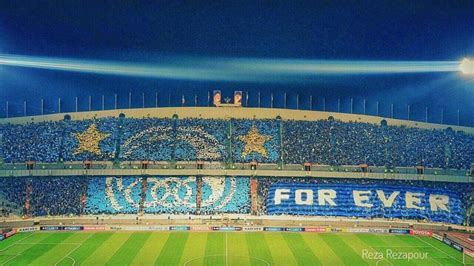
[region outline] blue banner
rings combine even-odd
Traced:
[[[170,226],[169,229],[171,231],[188,231],[190,230],[190,226]]]
[[[63,230],[70,231],[79,231],[83,230],[83,226],[65,226],[61,229]]]
[[[421,219],[458,224],[462,224],[465,211],[465,205],[461,200],[463,196],[461,192],[447,188],[436,188],[395,185],[382,185],[366,184],[362,185],[348,184],[333,184],[283,183],[275,183],[270,186],[267,201],[267,210],[269,215],[278,215],[282,214],[299,215],[361,217],[368,218],[375,217],[409,219],[417,220]]]
[[[273,231],[277,232],[278,231],[285,231],[285,228],[279,227],[264,227],[263,230],[266,231]]]
[[[289,228],[285,228],[285,231],[292,232],[301,232],[305,231],[305,228],[301,228],[297,227],[298,228],[290,227]]]
[[[408,229],[389,229],[389,232],[393,234],[410,234],[410,230]]]
[[[242,227],[212,227],[210,228],[214,231],[242,231]]]
[[[42,226],[41,225],[40,230],[45,231],[55,231],[62,230],[62,227],[60,226]]]

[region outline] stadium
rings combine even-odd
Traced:
[[[0,29],[0,105],[0,265],[440,265],[474,265],[474,117],[472,24],[472,3],[459,1],[456,5],[441,6],[401,3],[401,7],[345,6],[333,3],[254,2],[241,4],[168,1],[158,4],[96,4],[33,5],[1,3]],[[396,23],[374,24],[372,18],[355,16],[376,10]],[[385,39],[368,34],[373,30],[392,33]],[[361,32],[361,36],[338,34],[347,30]],[[280,27],[276,36],[270,20]],[[412,53],[403,46],[423,49]],[[335,24],[323,24],[332,16]],[[353,15],[354,25],[344,18]],[[390,43],[392,37],[405,43]]]

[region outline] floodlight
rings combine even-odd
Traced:
[[[467,58],[466,58],[462,60],[460,65],[459,67],[460,71],[464,74],[470,75],[474,75],[474,60],[471,60]]]

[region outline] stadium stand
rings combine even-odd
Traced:
[[[28,182],[31,187],[31,193],[29,193],[29,207],[28,214],[34,217],[43,216],[76,215],[82,214],[84,195],[87,185],[87,179],[83,177],[42,177],[38,178],[33,178]]]
[[[0,211],[1,216],[8,216],[12,215],[21,216],[25,211],[25,206],[27,193],[26,178],[20,178],[16,179],[10,178],[0,178]]]
[[[3,215],[21,215],[30,217],[113,214],[203,214],[210,215],[222,213],[251,214],[250,177],[205,177],[185,176],[161,177],[42,177],[20,178],[0,178],[0,197]],[[281,215],[368,218],[402,219],[459,224],[464,224],[470,205],[470,195],[474,188],[469,184],[414,181],[313,178],[272,178],[258,177],[257,207],[260,215]],[[202,188],[202,193],[198,194],[198,183]],[[198,208],[197,201],[202,202]]]
[[[280,159],[280,130],[279,121],[275,120],[252,120],[232,119],[231,121],[233,142],[232,140],[232,146],[233,160],[236,162],[248,162],[255,161],[265,163],[277,163]]]
[[[465,184],[412,181],[402,181],[390,180],[378,181],[374,180],[330,179],[295,178],[264,178],[259,180],[260,214],[277,215],[286,214],[290,215],[377,218],[402,219],[419,220],[460,224],[464,222],[469,202],[469,194],[473,187]]]
[[[88,214],[129,214],[138,213],[141,194],[141,183],[139,178],[129,177],[106,177],[108,178],[100,177],[94,177],[89,181],[87,193],[87,202],[85,212]]]
[[[144,212],[150,214],[191,214],[196,212],[196,177],[191,176],[189,177],[150,178],[147,178],[147,189]]]
[[[250,185],[248,177],[203,177],[203,186],[202,205],[200,209],[201,214],[232,213],[250,213]]]
[[[97,119],[78,121],[65,121],[63,129],[63,141],[62,145],[63,149],[63,156],[64,160],[69,161],[98,160],[111,160],[115,157],[117,136],[117,119],[111,118],[100,118],[102,119]],[[39,162],[43,160],[35,160]]]
[[[30,160],[45,162],[56,162],[60,160],[61,146],[61,141],[63,134],[63,126],[62,122],[44,122],[42,123],[29,123],[24,125],[10,124],[4,126],[0,128],[2,136],[2,149],[1,147],[4,162],[10,163],[23,162]]]
[[[285,132],[283,136],[283,152],[286,163],[295,164],[301,164],[301,162],[310,162],[329,165],[356,165],[363,164],[392,167],[410,167],[418,165],[429,167],[464,169],[468,169],[474,157],[474,136],[450,130],[432,130],[392,126],[380,126],[372,124],[356,122],[342,122],[334,120],[322,120],[313,122],[307,121],[291,121],[285,122]]]
[[[154,119],[146,118],[142,119],[128,118],[122,118],[120,122],[120,159],[129,161],[142,160],[165,161],[173,159],[173,149],[175,136],[174,129],[174,122],[170,119]]]
[[[180,161],[193,161],[197,160],[208,161],[227,161],[228,157],[228,152],[226,147],[228,136],[228,124],[225,120],[209,119],[179,119],[177,122],[175,160]]]
[[[62,168],[64,162],[71,162],[66,167],[82,167],[84,161],[94,161],[100,169],[109,167],[114,170],[139,161],[152,161],[152,167],[158,167],[157,161],[174,163],[181,162],[207,162],[206,169],[224,169],[223,165],[243,168],[246,163],[262,163],[261,169],[276,169],[275,164],[283,163],[288,168],[301,169],[305,162],[330,171],[334,165],[357,170],[360,165],[380,166],[384,172],[396,167],[424,167],[436,169],[470,169],[474,156],[474,136],[453,130],[427,129],[334,120],[301,121],[274,119],[246,119],[160,118],[127,118],[122,116],[118,118],[113,117],[0,125],[0,151],[2,166],[13,164],[14,170],[28,162],[46,165],[56,163]],[[256,176],[253,183],[248,176],[231,177],[191,175],[151,176],[108,176],[36,177],[30,172],[24,172],[30,177],[0,178],[0,215],[5,216],[39,217],[52,216],[135,214],[241,214],[319,216],[365,218],[405,219],[458,224],[472,223],[472,184],[411,181],[352,179],[266,177]],[[329,195],[317,193],[330,190]]]
[[[258,120],[238,119],[226,120],[208,119],[102,118],[98,119],[75,121],[30,123],[25,125],[9,124],[0,127],[2,138],[0,150],[5,163],[16,163],[30,161],[51,163],[61,161],[82,161],[86,160],[105,161],[119,160],[124,161],[150,160],[155,161],[209,161],[226,162],[231,154],[232,162],[243,163],[254,162],[265,163],[279,163],[283,157],[284,163],[301,165],[306,162],[323,165],[353,165],[366,164],[370,166],[383,166],[388,168],[421,166],[434,168],[469,169],[474,157],[474,135],[448,130],[435,130],[394,126],[383,126],[359,122],[343,122],[335,120],[303,121]]]

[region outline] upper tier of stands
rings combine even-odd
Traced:
[[[97,161],[185,161],[248,162],[298,164],[308,162],[325,165],[353,165],[366,164],[370,166],[403,167],[412,167],[418,165],[441,168],[468,169],[474,161],[474,135],[452,130],[415,128],[402,126],[383,125],[361,122],[347,122],[331,119],[304,121],[273,119],[240,119],[160,118],[108,118],[54,121],[20,124],[0,124],[0,156],[5,163],[19,163],[27,161],[46,162],[62,162],[92,160]]]

